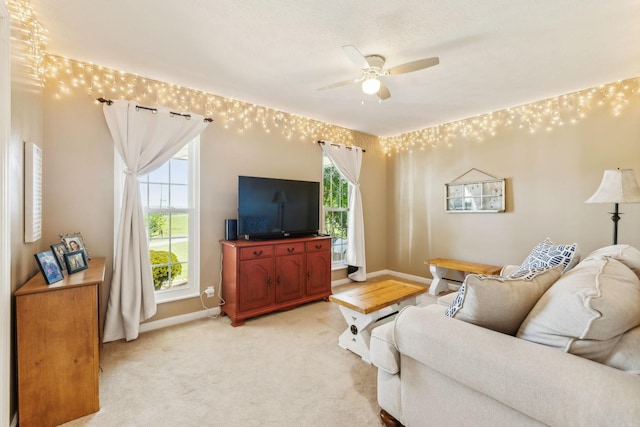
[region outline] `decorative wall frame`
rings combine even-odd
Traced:
[[[24,218],[25,222],[24,239],[25,243],[35,242],[41,238],[42,226],[42,149],[35,144],[26,141],[24,146],[25,154],[25,170],[24,199]]]
[[[474,168],[472,168],[449,183],[445,184],[445,211],[453,213],[475,213],[479,212],[490,213],[505,212],[505,179],[496,177]]]

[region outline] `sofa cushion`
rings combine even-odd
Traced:
[[[640,250],[629,245],[623,244],[618,244],[605,247],[596,250],[590,253],[585,259],[595,257],[606,256],[611,257],[621,262],[631,269],[640,278]]]
[[[535,246],[516,272],[510,274],[517,277],[531,270],[543,269],[562,264],[564,273],[576,265],[580,259],[577,243],[560,245],[554,245],[548,236],[544,241]]]
[[[621,336],[619,341],[615,345],[607,357],[598,361],[609,366],[634,374],[640,375],[640,325],[627,332]]]
[[[497,276],[469,274],[465,279],[454,300],[445,313],[448,316],[500,332],[513,335],[517,332],[520,325],[537,301],[554,282],[560,277],[562,268],[561,264],[555,267],[543,270],[533,270],[527,275],[520,278]]]
[[[517,336],[524,339],[542,344],[560,348],[567,352],[579,355],[596,361],[607,356],[620,339],[620,335],[640,324],[640,279],[627,267],[612,257],[589,257],[565,274],[543,295],[524,321],[519,330]]]

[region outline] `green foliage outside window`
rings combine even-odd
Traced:
[[[152,270],[154,283],[154,288],[157,290],[161,289],[164,284],[170,282],[171,278],[179,276],[182,271],[182,267],[177,256],[173,252],[150,250],[150,258],[152,266]]]
[[[332,164],[323,167],[323,204],[325,208],[325,232],[335,237],[346,239],[346,235],[348,224],[348,183],[340,174],[336,167]]]
[[[167,227],[167,216],[163,214],[159,213],[152,213],[148,215],[148,225],[149,233],[151,237],[164,236],[164,231]]]

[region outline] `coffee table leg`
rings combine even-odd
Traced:
[[[432,282],[429,288],[429,293],[432,295],[437,295],[442,292],[448,289],[448,285],[447,281],[443,279],[444,275],[447,273],[448,269],[442,267],[438,267],[434,265],[430,265],[429,268],[433,278]]]
[[[370,335],[369,326],[375,322],[385,317],[396,313],[406,305],[416,305],[416,297],[410,297],[401,302],[383,308],[372,313],[364,314],[341,305],[339,307],[344,318],[348,326],[338,339],[338,343],[340,347],[351,351],[359,355],[365,362],[370,364]]]

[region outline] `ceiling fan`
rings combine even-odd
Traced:
[[[327,90],[355,83],[362,82],[362,89],[365,94],[375,94],[382,100],[386,100],[391,96],[388,87],[378,77],[401,74],[420,70],[426,68],[439,64],[439,57],[421,59],[403,64],[387,69],[383,69],[385,62],[385,57],[378,55],[369,55],[365,56],[355,47],[351,45],[346,45],[341,47],[349,59],[357,66],[361,69],[361,74],[357,78],[344,81],[320,88],[317,90]]]

